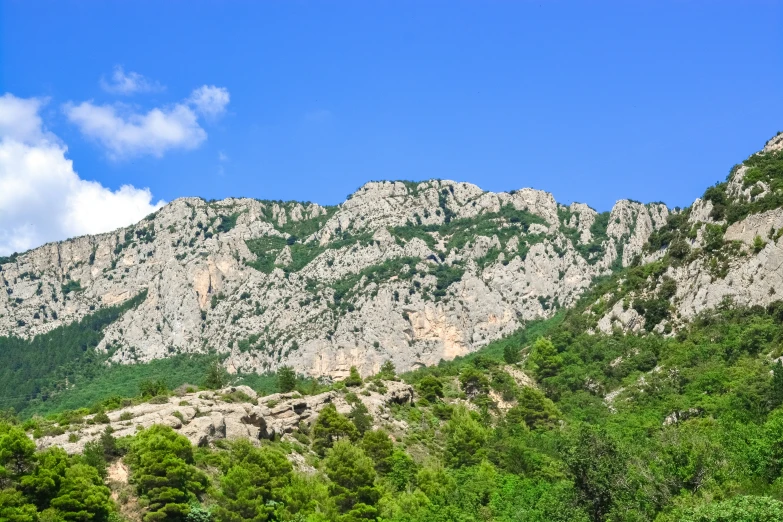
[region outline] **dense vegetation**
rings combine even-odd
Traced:
[[[533,324],[477,353],[403,376],[419,391],[417,404],[395,407],[393,415],[409,427],[374,430],[351,390],[363,382],[357,375],[334,387],[356,406],[347,418],[330,407],[323,410],[313,426],[284,441],[265,442],[260,449],[244,442],[194,449],[170,428],[153,427],[130,439],[111,442],[108,434],[82,456],[54,458],[45,452],[30,456],[5,478],[4,507],[78,520],[66,510],[82,501],[54,500],[74,491],[64,486],[68,472],[94,491],[95,503],[81,507],[100,521],[115,509],[88,465],[93,465],[98,476],[105,473],[105,462],[127,452],[138,509],[146,513],[145,520],[375,520],[420,521],[442,520],[713,521],[778,520],[783,510],[783,452],[783,366],[771,362],[783,352],[783,302],[764,308],[739,308],[728,304],[704,314],[673,337],[585,334],[586,305]],[[280,375],[279,387],[312,394],[324,388],[298,382],[287,368]],[[0,455],[12,455],[19,441],[18,429],[6,424],[0,437]],[[29,487],[28,475],[61,473],[45,494]],[[310,476],[295,472],[285,455],[299,452],[317,471]],[[536,378],[539,388],[522,387],[514,376],[520,368]],[[33,417],[23,425],[32,430],[45,424]],[[394,369],[385,364],[383,378],[393,377]],[[20,460],[0,457],[0,467]]]
[[[742,183],[742,188],[751,190],[747,197],[730,196],[727,191],[728,182],[719,183],[707,189],[703,198],[712,202],[713,206],[711,217],[717,220],[725,220],[729,224],[739,221],[748,215],[774,209],[783,206],[783,151],[776,151],[763,154],[755,154],[746,159],[743,164],[747,167]],[[733,168],[729,176],[733,175],[739,169],[739,165]]]
[[[28,340],[15,337],[0,337],[0,395],[4,408],[13,407],[19,409],[35,400],[45,401],[53,394],[67,387],[67,382],[82,377],[88,377],[96,372],[101,359],[96,353],[94,349],[103,337],[103,329],[114,321],[129,309],[136,306],[146,298],[146,291],[120,305],[102,309],[91,314],[76,322],[57,328]]]
[[[667,269],[702,257],[718,275],[730,256],[744,255],[738,245],[724,242],[725,225],[706,225],[703,244],[697,248],[690,242],[696,235],[687,211],[671,215],[665,227],[652,235],[647,252],[666,250],[657,262],[629,267],[596,281],[579,303],[547,320],[535,322],[473,354],[399,376],[387,361],[379,375],[363,380],[354,368],[343,383],[323,383],[302,379],[286,366],[275,376],[228,376],[213,356],[178,357],[144,366],[106,367],[94,349],[105,326],[144,297],[32,339],[0,338],[0,397],[22,414],[6,413],[0,419],[0,521],[108,520],[183,521],[377,521],[762,522],[783,521],[783,301],[764,307],[738,307],[728,300],[684,325],[653,334],[653,327],[669,317],[676,284],[665,276]],[[331,388],[353,406],[348,416],[327,405],[311,424],[273,441],[217,441],[213,447],[196,448],[169,426],[154,426],[117,440],[109,429],[79,455],[69,456],[58,448],[36,451],[31,438],[61,434],[74,427],[108,423],[107,410],[167,396],[178,385],[216,389],[230,382],[248,384],[263,394],[278,391],[314,394]],[[463,247],[474,234],[497,235],[503,244],[540,219],[508,208],[476,220],[458,220],[441,197],[442,226],[407,225],[389,230],[400,243],[420,239],[433,248],[439,235],[447,249]],[[728,198],[725,183],[709,189],[704,198],[713,202],[714,217],[731,223],[752,212],[780,207],[783,153],[772,153],[747,159],[746,188],[762,181],[768,188],[746,198]],[[334,305],[340,308],[359,283],[429,275],[437,280],[431,292],[436,300],[462,273],[460,268],[400,257],[333,283]],[[325,249],[299,240],[315,228],[317,218],[297,224],[295,239],[265,238],[249,245],[258,254],[257,269],[271,272],[276,256],[287,244],[294,260],[287,270],[296,270]],[[359,397],[365,385],[379,392],[393,379],[404,379],[416,388],[416,403],[392,406],[392,418],[377,427]],[[645,318],[645,329],[638,335],[594,333],[596,320],[620,300]],[[596,259],[609,222],[605,213],[592,226],[594,241],[579,250],[589,261]],[[107,481],[108,466],[120,459],[130,467],[130,484]],[[342,248],[370,238],[344,235],[335,239]],[[237,215],[221,216],[221,226],[232,227]],[[563,226],[567,238],[576,242],[576,230]],[[249,399],[236,391],[231,400]],[[531,245],[520,241],[520,254]],[[570,222],[561,208],[561,222]]]

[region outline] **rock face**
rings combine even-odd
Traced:
[[[333,391],[311,396],[302,396],[297,393],[268,395],[260,398],[248,386],[236,386],[213,392],[205,391],[172,397],[161,403],[145,403],[109,412],[109,424],[95,423],[93,414],[85,417],[83,424],[72,426],[69,432],[59,435],[42,437],[36,441],[40,449],[54,446],[61,447],[69,453],[80,453],[86,443],[98,439],[109,425],[116,438],[133,435],[138,431],[156,424],[170,426],[186,437],[196,446],[205,446],[219,439],[248,439],[252,440],[269,439],[290,433],[301,426],[312,424],[323,407],[331,403],[343,414],[348,414],[352,408],[343,394]],[[366,406],[376,425],[392,422],[388,413],[388,405],[411,403],[414,399],[413,387],[404,383],[395,381],[381,381],[383,389],[370,385],[358,390],[357,396]]]
[[[144,362],[181,353],[202,353],[212,350],[225,355],[228,371],[272,371],[284,364],[311,376],[344,377],[355,364],[363,375],[375,373],[386,359],[402,371],[469,353],[520,327],[526,321],[550,316],[559,308],[573,304],[596,275],[608,273],[611,267],[630,263],[641,250],[650,233],[664,224],[669,212],[665,205],[619,201],[609,214],[599,214],[583,204],[558,205],[550,193],[529,189],[505,193],[486,192],[471,184],[446,181],[417,182],[373,182],[365,185],[338,207],[232,198],[211,203],[197,198],[178,199],[135,225],[110,233],[47,244],[0,264],[0,334],[29,337],[79,319],[101,308],[122,303],[146,290],[146,300],[107,328],[98,350],[110,354],[112,362],[124,364]]]
[[[645,324],[645,319],[631,306],[635,302],[656,297],[657,289],[666,278],[676,286],[676,293],[669,298],[671,317],[654,326],[653,331],[664,332],[691,319],[702,312],[716,307],[727,301],[743,306],[768,305],[783,298],[783,208],[779,207],[783,196],[778,171],[772,167],[760,176],[757,162],[768,162],[775,166],[783,164],[783,133],[768,141],[764,149],[733,169],[726,182],[710,189],[723,193],[720,205],[735,212],[735,217],[731,220],[728,209],[716,214],[713,201],[699,198],[687,210],[687,219],[678,232],[688,254],[679,262],[671,262],[661,276],[647,290],[625,296],[623,300],[614,302],[611,295],[604,296],[615,304],[598,320],[597,329],[606,333],[619,329],[628,332],[638,332]],[[647,262],[662,259],[669,249],[668,243],[660,251],[644,254],[643,259]],[[717,244],[707,245],[707,234],[717,235]],[[748,177],[755,170],[755,176]]]

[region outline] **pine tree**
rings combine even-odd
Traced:
[[[367,431],[364,435],[361,445],[363,450],[374,462],[377,473],[387,473],[391,467],[390,459],[394,450],[393,444],[387,432],[381,428],[377,430]]]
[[[373,419],[364,403],[359,400],[354,406],[349,415],[349,417],[358,431],[359,435],[363,435],[372,427]]]
[[[349,377],[344,381],[347,387],[356,387],[361,386],[363,382],[361,377],[358,371],[355,366],[351,366],[350,371]]]
[[[386,360],[382,365],[378,374],[379,378],[387,380],[396,380],[396,369],[394,365],[390,360]]]
[[[548,339],[540,337],[534,342],[528,363],[538,379],[554,376],[559,370],[563,363],[562,359],[553,343]]]
[[[511,345],[505,345],[503,351],[503,355],[504,361],[508,364],[515,364],[521,361],[519,348]]]
[[[287,393],[293,391],[296,387],[296,374],[292,367],[288,366],[283,366],[279,368],[277,373],[278,389],[281,393]]]
[[[219,389],[225,386],[228,380],[227,375],[225,370],[219,361],[215,361],[208,366],[203,386],[208,389]]]
[[[317,453],[324,455],[325,451],[333,446],[337,441],[347,439],[353,441],[358,440],[358,432],[355,426],[349,419],[337,412],[336,407],[330,403],[325,406],[321,411],[313,427],[314,448]]]
[[[783,362],[778,361],[773,368],[773,376],[770,391],[770,400],[772,408],[775,408],[783,404]]]
[[[330,492],[339,512],[343,514],[346,520],[375,520],[379,514],[376,505],[381,496],[381,491],[374,484],[376,473],[371,459],[365,455],[361,448],[353,445],[347,441],[338,441],[330,451],[325,461],[325,471],[331,482],[329,486]]]

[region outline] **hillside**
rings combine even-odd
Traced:
[[[244,200],[216,203],[181,199],[129,231],[50,245],[3,262],[10,290],[51,288],[61,266],[71,267],[46,312],[51,319],[9,326],[16,337],[0,338],[1,399],[11,401],[24,390],[22,419],[9,411],[0,415],[0,520],[191,521],[237,522],[242,520],[323,521],[772,522],[783,520],[783,301],[780,294],[783,260],[783,135],[778,135],[685,210],[620,201],[611,214],[596,214],[584,206],[552,207],[554,215],[520,202],[544,194],[531,191],[496,196],[498,205],[469,216],[444,215],[446,209],[469,213],[473,205],[440,204],[449,199],[439,184],[432,194],[443,222],[425,223],[434,213],[400,224],[377,202],[364,210],[381,228],[351,228],[363,214],[350,212],[368,190],[400,191],[400,201],[423,197],[436,181],[411,187],[401,183],[368,185],[338,208],[273,204]],[[425,366],[418,338],[396,355],[371,336],[393,331],[397,312],[411,326],[425,310],[471,310],[475,319],[485,299],[469,292],[508,296],[530,283],[530,291],[498,302],[516,312],[507,323],[451,354],[441,338],[439,363]],[[275,375],[225,371],[258,368],[240,362],[263,357],[262,335],[308,324],[293,313],[320,309],[336,321],[330,341],[349,333],[373,348],[344,349],[328,344],[322,360],[364,367],[364,377],[350,365],[343,380],[310,377],[340,376],[340,366],[308,366],[308,342],[260,368],[276,368]],[[127,339],[165,339],[174,319],[158,330],[153,319],[185,308],[162,297],[190,294],[202,325],[201,350],[167,350],[132,359]],[[252,343],[232,346],[229,334],[251,324],[240,311],[261,305],[272,302],[278,323],[265,323]],[[195,219],[199,237],[188,247],[163,237]],[[52,249],[63,253],[64,265],[32,264]],[[13,300],[6,306],[22,317],[33,303]],[[161,267],[153,263],[167,249],[182,249]],[[389,356],[377,369],[365,363],[373,353]],[[201,286],[171,283],[201,274]],[[12,271],[37,266],[36,279]],[[376,320],[355,331],[345,321]],[[176,208],[188,209],[182,222],[170,217]],[[546,271],[559,266],[565,272],[548,281]],[[136,238],[102,251],[129,232]],[[87,262],[73,262],[83,241]],[[105,365],[105,358],[138,364]],[[48,289],[28,299],[49,300]],[[66,383],[55,390],[45,389],[52,380]],[[152,283],[136,285],[144,273]],[[252,320],[264,321],[265,309]]]
[[[1,260],[0,281],[7,291],[0,295],[0,331],[25,340],[145,293],[146,299],[109,326],[95,349],[117,363],[145,362],[184,353],[217,353],[227,355],[225,364],[231,372],[266,372],[288,364],[304,375],[342,377],[355,365],[363,375],[376,373],[385,359],[406,370],[469,353],[534,319],[545,318],[575,302],[593,278],[630,263],[640,252],[650,233],[664,225],[669,212],[665,205],[619,201],[610,213],[599,214],[583,204],[560,205],[546,192],[526,189],[510,193],[490,193],[464,182],[369,182],[338,207],[238,199],[209,202],[196,198],[178,199],[136,225],[111,233],[54,243]]]

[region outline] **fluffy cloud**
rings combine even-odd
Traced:
[[[194,90],[189,99],[189,101],[201,115],[211,118],[215,118],[225,113],[226,107],[230,101],[230,95],[227,89],[213,86],[206,85]]]
[[[136,93],[163,91],[165,87],[157,82],[152,81],[140,74],[135,72],[125,72],[122,66],[116,66],[109,81],[102,77],[100,81],[100,85],[105,91],[116,94],[129,95]]]
[[[91,102],[83,102],[77,105],[69,103],[64,106],[65,113],[70,121],[79,127],[83,134],[103,145],[112,159],[121,159],[134,156],[149,155],[160,157],[166,152],[173,149],[195,149],[206,140],[207,134],[199,123],[197,113],[212,118],[221,115],[229,101],[229,94],[226,89],[209,86],[203,86],[193,91],[190,97],[183,102],[164,108],[155,108],[145,113],[134,112],[130,107],[121,104],[109,105],[97,105]]]
[[[82,133],[102,144],[113,159],[142,155],[152,155],[160,158],[169,149],[196,149],[208,136],[198,123],[196,113],[186,105],[178,104],[166,109],[155,108],[144,114],[134,113],[121,106],[103,105],[96,105],[90,102],[84,102],[78,105],[65,104],[65,112],[69,120],[78,126]]]
[[[66,158],[67,148],[53,135],[45,131],[38,111],[45,101],[38,99],[19,99],[8,93],[0,98],[0,255],[26,250],[47,242],[85,234],[105,232],[134,223],[163,205],[162,201],[153,204],[151,191],[126,185],[115,191],[103,187],[100,183],[81,179],[74,170],[72,161]]]

